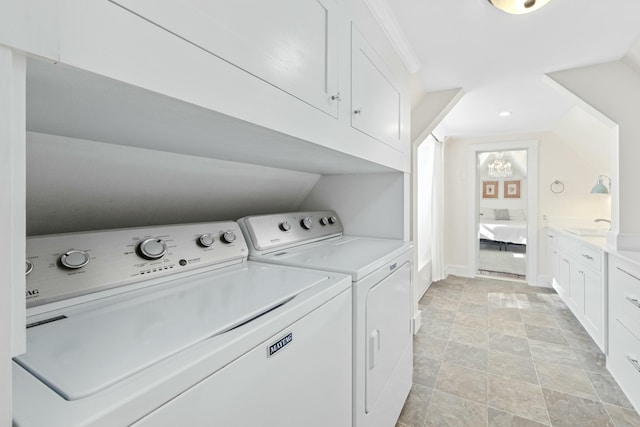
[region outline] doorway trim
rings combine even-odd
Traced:
[[[533,286],[537,285],[538,229],[537,213],[538,209],[538,140],[526,140],[524,141],[502,142],[475,144],[469,146],[467,156],[467,169],[469,173],[468,186],[468,198],[473,201],[471,207],[468,211],[467,225],[468,247],[467,259],[468,265],[468,277],[476,277],[478,254],[477,223],[479,216],[479,198],[477,194],[479,182],[479,175],[476,164],[477,155],[482,152],[523,150],[527,150],[527,243],[526,282]]]

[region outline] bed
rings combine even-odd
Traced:
[[[526,245],[527,241],[527,223],[523,209],[491,209],[481,208],[480,215],[478,236],[481,243],[492,244],[497,244],[506,250],[508,244],[522,245]]]
[[[527,241],[527,222],[523,220],[507,220],[485,219],[481,219],[479,225],[479,238],[489,241],[493,241],[501,243],[505,243],[522,244],[526,245]]]

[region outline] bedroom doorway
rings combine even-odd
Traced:
[[[528,153],[526,149],[513,149],[509,150],[476,152],[477,200],[478,211],[477,224],[477,275],[519,280],[527,280],[528,195]]]

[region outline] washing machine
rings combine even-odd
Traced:
[[[352,321],[351,279],[348,275],[248,261],[248,248],[237,224],[232,221],[123,229],[27,238],[27,352],[13,359],[13,422],[16,427],[139,426],[347,426],[351,425]]]
[[[249,245],[250,259],[271,264],[337,272],[351,275],[353,290],[353,367],[354,427],[391,427],[395,425],[411,387],[413,363],[411,315],[412,309],[412,243],[400,240],[345,235],[341,221],[334,211],[314,211],[252,216],[244,217],[238,221]]]

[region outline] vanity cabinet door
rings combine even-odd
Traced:
[[[558,271],[557,282],[559,287],[558,291],[566,302],[570,299],[571,291],[570,283],[571,281],[571,261],[563,252],[557,251],[558,265]]]
[[[552,281],[555,277],[557,282],[559,270],[559,259],[557,245],[557,236],[548,230],[547,235],[547,248],[548,270],[551,273]]]
[[[215,0],[168,0],[164,1],[148,0],[110,0],[117,4],[209,53],[222,59],[334,117],[338,117],[338,8],[335,0],[280,0],[262,1],[240,0],[229,1]]]
[[[594,340],[602,349],[604,345],[604,328],[605,306],[604,301],[606,300],[605,289],[601,274],[584,268],[584,319],[583,324]]]
[[[636,257],[629,259],[620,258],[618,254],[613,253],[608,256],[608,266],[607,270],[609,279],[608,294],[608,342],[607,367],[630,401],[636,408],[640,408],[640,309],[639,305],[640,297],[640,262]]]
[[[557,255],[556,268],[551,260],[553,273],[554,287],[563,300],[596,343],[603,351],[607,352],[607,326],[606,315],[607,311],[606,300],[606,283],[607,258],[602,250],[586,244],[579,239],[556,234],[556,247],[548,238],[549,248],[549,256],[553,258],[554,250]]]
[[[570,278],[570,291],[568,300],[568,304],[578,319],[580,319],[584,312],[584,286],[586,278],[585,277],[586,273],[581,265],[575,265],[575,267],[571,269]]]

